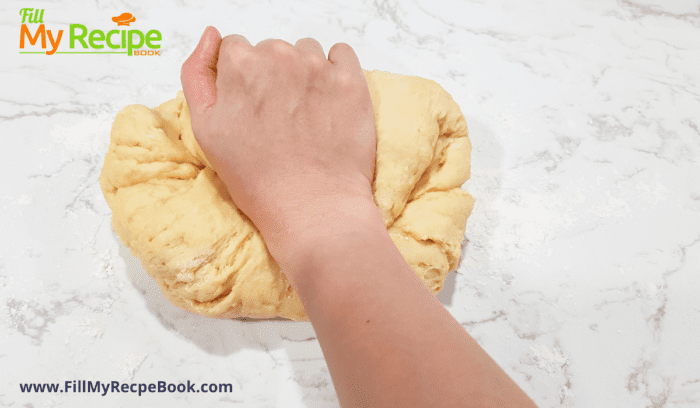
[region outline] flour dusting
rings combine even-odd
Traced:
[[[128,380],[133,380],[134,375],[138,370],[141,365],[145,360],[147,358],[147,354],[143,353],[127,353],[122,359],[119,365],[122,372]]]
[[[53,127],[50,133],[52,139],[60,143],[70,150],[78,154],[104,156],[107,152],[110,140],[110,133],[112,124],[114,120],[114,114],[101,113],[93,117],[89,117],[81,120],[75,123],[67,124],[58,124]]]

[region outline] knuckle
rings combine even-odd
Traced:
[[[265,40],[259,43],[256,47],[260,47],[260,49],[271,52],[276,55],[282,55],[291,54],[293,50],[293,46],[289,43],[283,40],[279,39],[268,39],[270,40]]]
[[[243,44],[233,44],[224,48],[220,49],[218,65],[223,72],[227,72],[245,70],[255,63],[256,57],[254,51],[249,47],[248,47]]]
[[[317,55],[308,55],[305,60],[307,65],[308,66],[314,71],[321,71],[325,68],[327,60]]]
[[[348,71],[342,70],[337,73],[336,77],[338,84],[344,88],[353,88],[355,85],[355,75]]]
[[[227,41],[229,42],[222,43],[220,50],[220,55],[223,54],[227,57],[241,57],[245,58],[248,53],[246,45],[239,42],[231,41]]]
[[[336,52],[340,51],[344,53],[349,52],[354,52],[351,46],[346,43],[340,42],[342,43],[337,43],[333,45],[333,49],[334,48]]]

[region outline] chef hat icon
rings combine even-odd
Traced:
[[[136,20],[134,16],[130,13],[123,13],[120,15],[112,18],[112,21],[116,22],[119,26],[129,26],[131,22],[135,22]]]

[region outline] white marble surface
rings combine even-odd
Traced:
[[[478,199],[466,232],[468,241],[458,272],[451,274],[439,299],[540,407],[698,407],[700,400],[700,287],[700,4],[697,0],[540,1],[536,0],[406,1],[343,2],[339,1],[238,2],[126,1],[3,3],[0,7],[0,139],[2,143],[0,221],[0,407],[189,407],[334,407],[338,402],[319,346],[309,323],[219,321],[192,315],[171,306],[110,229],[110,213],[97,183],[113,117],[125,105],[135,103],[154,106],[173,97],[179,88],[179,68],[207,24],[216,26],[223,34],[242,33],[254,43],[267,38],[317,38],[327,51],[336,41],[352,44],[364,68],[423,76],[440,82],[461,106],[469,125],[473,147],[472,179],[464,186]],[[133,27],[163,32],[162,56],[137,58],[120,55],[19,55],[17,41],[21,7],[44,8],[46,29],[67,29],[72,22],[112,30],[111,17],[129,11],[138,19]],[[19,392],[19,382],[93,381],[231,383],[233,392],[218,394],[29,394]]]

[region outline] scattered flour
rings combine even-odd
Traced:
[[[537,362],[538,367],[547,371],[548,373],[553,374],[560,373],[563,367],[567,362],[567,358],[562,355],[561,351],[555,348],[553,353],[546,346],[542,345],[538,347],[530,346],[533,355],[533,359]]]
[[[144,353],[127,353],[122,359],[119,365],[119,367],[127,380],[131,381],[141,365],[145,360],[149,356]]]
[[[110,113],[100,113],[95,117],[82,119],[76,123],[67,125],[61,124],[55,125],[51,130],[50,134],[52,139],[60,143],[73,152],[81,155],[98,156],[103,157],[108,149],[110,139],[109,136],[115,115]]]

